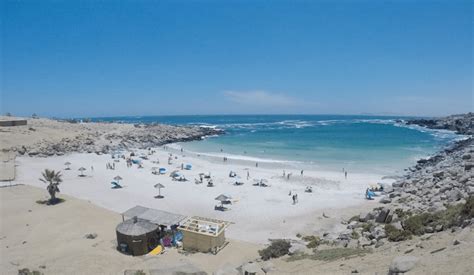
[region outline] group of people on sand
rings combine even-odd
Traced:
[[[291,190],[289,194],[290,195],[292,196],[293,205],[297,203],[298,203],[298,195],[297,193],[291,194]]]
[[[106,163],[106,169],[109,170],[110,169],[111,170],[115,170],[115,163]]]

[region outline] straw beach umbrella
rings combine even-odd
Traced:
[[[117,176],[113,178],[113,179],[117,181],[117,183],[121,182],[119,181],[122,180],[122,176],[121,178],[118,174]]]
[[[87,169],[83,167],[81,167],[78,169],[81,173],[82,174],[78,176],[84,177],[85,175],[84,176],[84,171]]]
[[[165,186],[160,183],[156,184],[153,186],[159,190],[159,192],[158,196],[155,196],[155,198],[163,198],[165,197],[161,195],[161,188],[165,188]]]
[[[222,194],[218,196],[214,199],[221,202],[221,207],[224,207],[224,203],[230,201],[231,197],[229,196],[227,196],[223,194]]]
[[[65,162],[64,165],[67,166],[65,170],[70,170],[70,167],[68,167],[72,164],[69,162]]]

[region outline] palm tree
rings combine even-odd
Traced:
[[[49,201],[50,205],[51,204],[57,203],[56,192],[60,192],[58,186],[62,181],[62,176],[61,172],[56,172],[53,170],[45,169],[42,173],[43,178],[38,179],[43,182],[49,184],[46,188],[49,193],[51,197]]]

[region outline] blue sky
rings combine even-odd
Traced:
[[[321,114],[358,114],[362,113],[420,115],[440,115],[473,111],[473,69],[472,34],[473,8],[470,1],[170,1],[24,1],[5,0],[1,8],[2,39],[1,74],[1,111],[21,115],[39,114],[45,116],[83,116],[270,113]]]

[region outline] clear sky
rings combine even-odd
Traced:
[[[90,1],[35,1],[1,0],[1,113],[10,112],[17,115],[80,116],[271,113],[320,114],[359,114],[364,113],[418,115],[440,115],[473,111],[473,6],[471,1],[444,0],[434,1],[349,1]]]

